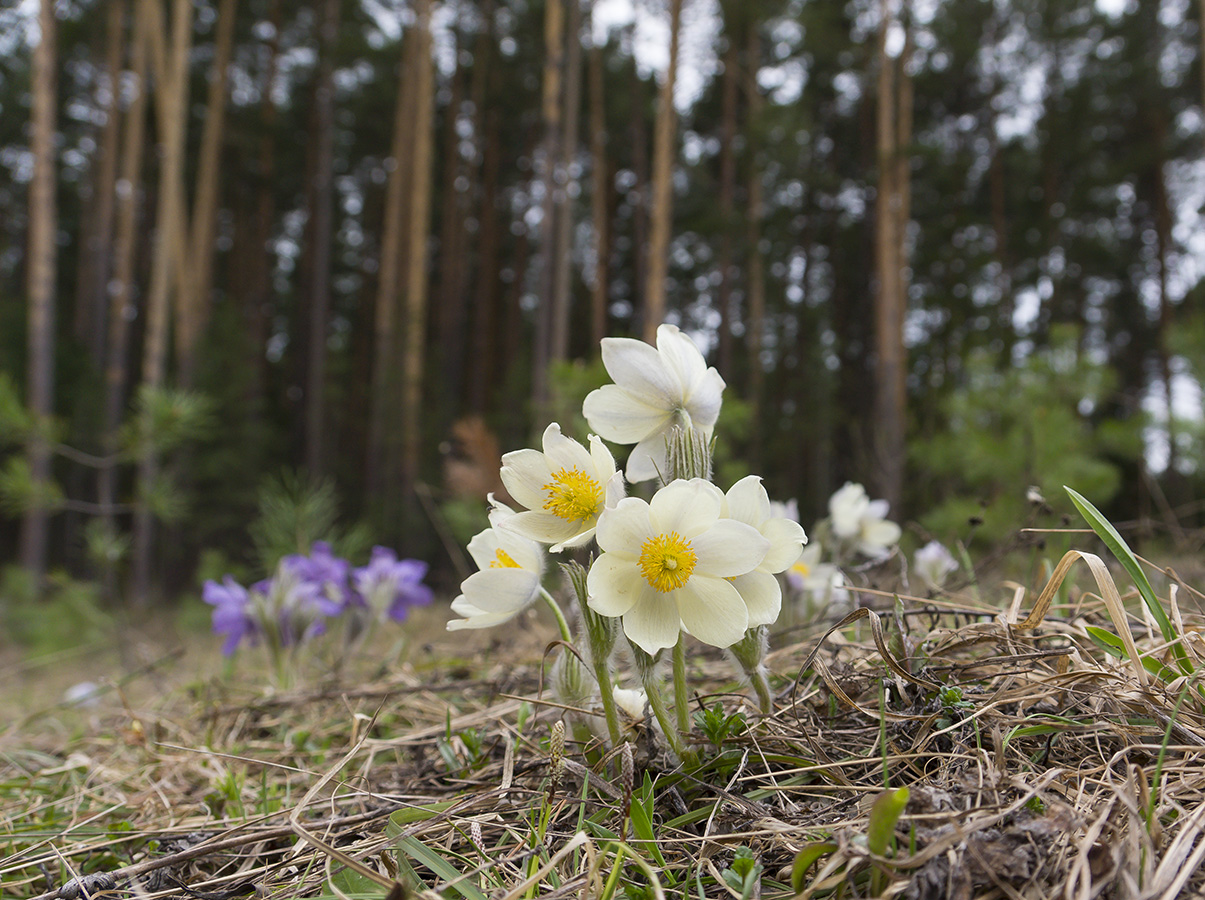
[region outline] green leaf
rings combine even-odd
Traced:
[[[896,823],[906,807],[909,797],[909,788],[902,787],[897,789],[885,791],[878,796],[871,808],[867,833],[868,849],[877,856],[885,856],[894,833]]]
[[[1148,608],[1158,624],[1165,640],[1170,642],[1177,639],[1175,631],[1138,560],[1126,542],[1107,519],[1084,497],[1068,486],[1064,487],[1072,501],[1089,525],[1119,561],[1130,576]],[[1178,646],[1181,654],[1185,652]]]
[[[433,872],[451,888],[467,900],[487,900],[486,895],[473,883],[463,878],[459,871],[438,853],[425,845],[415,837],[409,836],[396,839],[399,850],[407,856]]]
[[[835,852],[838,848],[835,843],[825,841],[808,844],[796,855],[792,868],[791,877],[792,888],[797,894],[802,892],[805,886],[806,874],[814,863],[822,857]]]

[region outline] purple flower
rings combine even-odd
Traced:
[[[325,618],[339,615],[346,608],[341,595],[346,593],[346,562],[331,556],[329,560],[295,555],[282,558],[273,579],[260,584],[265,585],[269,608],[275,610],[283,645],[290,646],[325,632]],[[338,563],[342,563],[344,570],[342,587],[331,577],[337,577]]]
[[[419,560],[409,559],[398,560],[393,550],[378,546],[373,548],[370,560],[366,566],[353,570],[351,577],[356,593],[378,618],[388,617],[397,622],[404,621],[411,607],[429,604],[433,598],[433,591],[422,582],[428,570],[427,564]]]
[[[245,636],[252,644],[256,643],[260,634],[260,627],[253,615],[251,597],[246,589],[234,581],[228,574],[221,583],[210,580],[206,581],[203,588],[203,600],[214,607],[212,615],[213,631],[217,634],[227,636],[221,652],[228,657],[233,654]]]
[[[281,565],[287,564],[292,572],[303,581],[313,585],[317,589],[323,600],[324,615],[337,615],[354,600],[348,582],[350,567],[348,561],[333,554],[330,543],[320,541],[314,543],[309,556],[293,555],[285,557]]]

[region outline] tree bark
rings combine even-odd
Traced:
[[[911,90],[905,55],[895,60],[887,54],[887,38],[893,19],[890,0],[882,0],[878,55],[878,152],[879,188],[876,197],[876,375],[874,444],[878,493],[897,509],[902,495],[905,451],[906,353],[902,337],[907,296],[904,274],[904,239],[909,210],[908,159],[904,140],[910,140],[911,120]]]
[[[53,0],[42,0],[37,17],[41,36],[33,52],[32,70],[31,147],[34,168],[28,194],[29,232],[27,272],[28,315],[28,407],[35,417],[46,421],[53,412],[56,294],[56,156],[54,146],[56,107],[56,24]],[[40,587],[45,574],[50,510],[36,504],[25,513],[21,536],[21,564]],[[38,428],[27,447],[30,471],[35,485],[45,485],[50,479],[51,451],[43,428]]]
[[[333,56],[340,22],[340,0],[324,0],[321,11],[320,38],[320,60],[315,99],[316,126],[315,169],[311,223],[309,315],[305,390],[305,467],[313,477],[321,476],[325,467],[324,437],[326,430],[324,395],[328,329],[330,312],[331,247],[333,226],[334,110]]]
[[[183,172],[188,86],[188,57],[192,31],[192,4],[187,0],[175,0],[171,28],[171,49],[162,67],[156,66],[163,74],[156,87],[159,137],[163,148],[151,280],[147,303],[147,319],[141,384],[149,388],[159,388],[165,383],[172,286],[179,269],[186,262],[180,252],[184,244]],[[156,487],[160,472],[160,462],[153,448],[144,448],[139,459],[138,478],[141,497],[135,517],[133,561],[133,603],[144,608],[150,601],[154,522],[147,500]],[[162,40],[162,11],[157,0],[143,0],[143,14],[148,18],[147,33],[151,40],[153,61],[156,40]]]
[[[668,66],[660,92],[654,142],[651,220],[647,282],[645,292],[642,329],[644,341],[654,343],[657,328],[664,320],[666,308],[666,283],[668,276],[668,256],[672,227],[673,205],[673,160],[677,121],[674,97],[678,59],[680,22],[683,0],[670,0],[670,42]]]
[[[541,247],[542,257],[540,303],[537,312],[532,361],[532,401],[538,419],[546,418],[549,396],[548,371],[552,360],[555,311],[563,299],[557,295],[557,259],[565,251],[557,244],[561,233],[556,224],[560,210],[556,194],[562,189],[560,172],[563,136],[565,37],[564,4],[578,0],[546,0],[544,28],[545,50],[542,97],[543,142],[537,158],[542,189]]]
[[[179,384],[184,387],[191,387],[195,374],[197,347],[208,321],[211,303],[216,215],[218,202],[220,166],[227,99],[227,87],[237,0],[221,0],[217,11],[214,57],[210,73],[206,111],[199,155],[199,166],[194,204],[189,257],[192,263],[190,277],[177,296],[176,343]]]
[[[732,307],[733,261],[733,231],[736,226],[735,207],[736,160],[734,144],[737,130],[738,71],[739,64],[737,38],[733,23],[726,23],[727,38],[721,87],[720,163],[719,197],[720,225],[719,283],[717,291],[717,303],[719,315],[717,369],[725,379],[731,379],[733,372]]]
[[[755,467],[760,466],[762,429],[759,425],[762,416],[764,374],[761,359],[766,319],[764,259],[760,249],[761,227],[764,211],[762,172],[758,161],[755,134],[759,123],[763,102],[757,82],[761,45],[756,23],[750,22],[747,49],[747,71],[745,79],[748,113],[747,143],[749,164],[747,230],[746,235],[748,266],[746,340],[749,367],[748,396],[753,424],[750,441],[750,463]]]
[[[423,379],[425,356],[428,285],[428,259],[427,248],[431,208],[431,171],[433,154],[434,66],[431,54],[432,40],[431,28],[432,0],[418,0],[416,9],[415,74],[416,101],[413,128],[414,149],[409,202],[409,240],[404,310],[405,338],[401,390],[401,494],[404,512],[412,512],[421,463]]]
[[[594,352],[598,352],[601,340],[607,334],[608,279],[608,260],[610,249],[609,203],[610,185],[605,111],[603,47],[592,39],[588,63],[591,158],[592,172],[591,214],[594,243],[595,262],[591,286],[591,339]]]

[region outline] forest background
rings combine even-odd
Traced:
[[[228,571],[263,576],[273,553],[332,537],[347,554],[377,542],[431,562],[445,587],[456,584],[457,546],[484,523],[484,491],[494,485],[498,452],[532,445],[551,418],[581,440],[580,397],[604,380],[597,343],[606,334],[649,338],[662,320],[691,333],[728,383],[719,445],[720,485],[757,470],[775,499],[796,498],[806,527],[845,480],[862,481],[921,537],[998,548],[1026,524],[1070,510],[1060,486],[1070,483],[1117,520],[1190,546],[1204,491],[1201,378],[1205,376],[1205,110],[1203,4],[1182,0],[635,0],[313,0],[25,0],[0,11],[0,560],[8,565],[0,594],[36,593],[51,570],[96,582],[108,597],[146,606]]]

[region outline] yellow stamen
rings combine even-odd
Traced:
[[[806,563],[798,562],[791,567],[791,572],[805,578],[809,576],[811,572],[811,568]]]
[[[648,538],[642,545],[638,565],[647,583],[660,593],[678,589],[687,583],[697,563],[697,556],[690,543],[674,531]]]
[[[596,517],[601,511],[603,504],[603,489],[599,482],[594,478],[575,467],[571,469],[561,469],[552,473],[552,480],[541,488],[547,492],[547,500],[542,507],[558,517],[571,522],[582,521]]]
[[[489,563],[491,568],[521,568],[520,563],[519,565],[507,552],[500,548],[495,551],[495,559]]]

